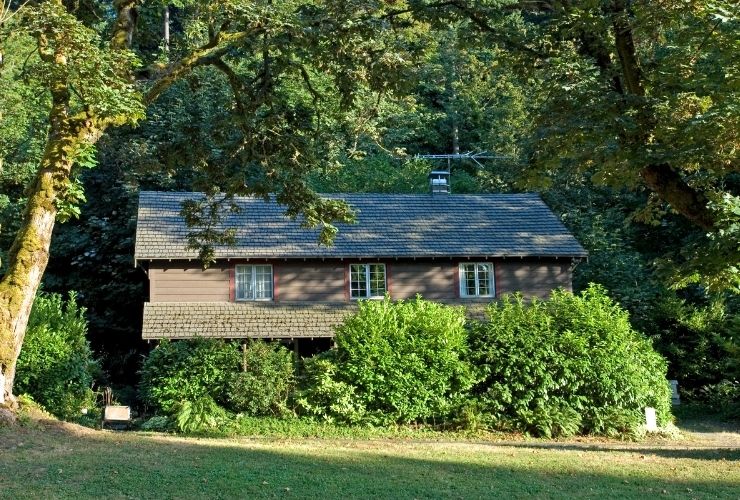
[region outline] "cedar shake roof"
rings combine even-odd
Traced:
[[[216,258],[333,258],[448,257],[584,257],[588,254],[537,194],[521,194],[442,195],[418,194],[333,194],[326,197],[346,200],[357,212],[357,224],[338,224],[339,232],[332,247],[319,246],[317,230],[300,228],[301,220],[291,220],[283,215],[284,207],[258,198],[240,197],[235,200],[241,212],[226,215],[223,227],[236,229],[236,246],[215,246]],[[203,196],[198,193],[144,191],[140,193],[136,237],[135,260],[196,259],[198,253],[186,249],[188,229],[180,214],[182,201]]]
[[[218,302],[204,303],[180,302],[156,302],[145,303],[142,339],[211,337],[224,338],[292,338],[333,337],[336,326],[340,325],[347,315],[357,310],[356,304],[282,304],[253,302],[237,303]]]
[[[279,303],[241,302],[237,303],[217,302],[149,302],[145,303],[142,338],[146,339],[227,338],[306,338],[333,337],[336,329],[347,316],[357,311],[357,303]],[[486,303],[464,303],[468,317],[479,319],[484,318]],[[453,305],[463,305],[462,301],[441,301]]]

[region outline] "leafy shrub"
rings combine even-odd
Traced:
[[[725,418],[740,420],[740,382],[736,381],[724,380],[716,384],[707,385],[694,392],[692,399],[702,402],[711,410],[718,413]]]
[[[85,317],[85,309],[78,306],[75,293],[71,291],[66,301],[58,294],[41,293],[37,296],[33,306],[23,346],[18,360],[15,389],[19,394],[26,393],[55,416],[65,419],[75,419],[80,417],[82,408],[95,408],[95,397],[92,386],[96,376],[100,374],[100,368],[94,357],[86,338],[87,324]]]
[[[445,420],[460,407],[473,380],[471,367],[464,359],[467,352],[467,335],[464,325],[464,310],[418,299],[394,302],[387,298],[381,301],[362,301],[356,314],[350,317],[338,329],[336,339],[336,355],[322,358],[307,367],[307,382],[314,386],[302,393],[301,405],[311,414],[351,421],[361,418],[377,423],[405,423],[432,420]]]
[[[198,339],[174,341],[163,340],[149,355],[143,365],[141,373],[141,390],[143,399],[156,409],[172,415],[183,401],[193,402],[207,396],[215,402],[225,403],[227,384],[238,370],[240,362],[240,355],[237,344],[219,339]]]
[[[537,435],[549,438],[556,436],[563,437],[571,436],[576,434],[580,431],[582,424],[582,417],[580,413],[570,406],[561,402],[557,402],[546,406],[540,406],[533,409],[523,408],[518,412],[518,422],[521,428],[532,431]]]
[[[228,413],[222,408],[209,396],[202,396],[191,400],[186,400],[179,402],[175,408],[175,421],[178,430],[185,433],[202,432],[210,430],[216,430],[228,421]]]
[[[696,305],[674,297],[662,300],[653,319],[651,331],[657,349],[665,355],[669,362],[669,377],[677,379],[681,388],[691,390],[716,384],[726,379],[733,380],[740,380],[740,316],[736,314],[737,305],[733,300],[715,300],[705,305]]]
[[[261,341],[252,341],[244,344],[241,356],[241,372],[232,375],[226,389],[226,398],[228,407],[232,410],[254,416],[273,415],[278,416],[288,412],[288,399],[292,392],[295,380],[293,359],[290,351],[280,344]]]
[[[666,361],[653,350],[650,340],[631,328],[627,313],[607,297],[603,288],[593,285],[577,296],[565,291],[555,291],[548,301],[534,300],[527,304],[520,295],[505,297],[487,308],[488,321],[475,325],[471,337],[471,359],[482,371],[483,380],[474,390],[481,403],[497,424],[544,436],[567,435],[579,432],[611,435],[623,432],[636,432],[643,419],[644,406],[655,407],[661,424],[670,420],[670,391],[666,378]]]
[[[172,421],[169,416],[159,415],[155,415],[147,420],[141,424],[140,428],[144,431],[161,432],[170,430],[172,427]]]
[[[354,386],[348,383],[338,379],[338,366],[336,362],[336,351],[329,352],[304,360],[304,368],[302,378],[304,389],[299,392],[296,401],[298,409],[301,413],[330,423],[341,422],[354,424],[362,422],[366,415],[366,409]]]

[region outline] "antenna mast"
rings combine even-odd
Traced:
[[[442,160],[447,159],[447,171],[450,171],[451,167],[451,160],[470,160],[476,163],[479,167],[483,167],[479,160],[494,159],[505,159],[505,156],[497,155],[485,151],[476,153],[472,152],[461,153],[441,154],[418,154],[414,157],[421,159]]]

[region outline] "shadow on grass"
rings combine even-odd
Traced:
[[[684,405],[674,408],[673,412],[677,420],[677,425],[682,429],[690,432],[707,433],[731,433],[740,434],[740,421],[728,419],[727,417],[712,411],[703,406],[693,405]]]
[[[740,461],[740,448],[734,447],[693,447],[689,445],[683,447],[680,443],[670,447],[660,446],[636,446],[632,445],[618,446],[585,444],[555,443],[537,443],[524,442],[520,443],[494,443],[493,446],[547,450],[556,450],[607,453],[620,453],[639,454],[644,456],[651,455],[672,459],[684,459],[718,461]]]
[[[304,497],[478,498],[535,496],[546,497],[614,496],[635,498],[661,493],[693,497],[736,498],[740,480],[732,462],[720,468],[716,462],[683,464],[684,472],[671,472],[672,461],[661,459],[649,464],[632,463],[607,453],[581,458],[562,449],[533,449],[527,444],[501,448],[459,444],[447,447],[442,445],[398,442],[360,442],[340,445],[319,441],[258,441],[187,440],[144,435],[51,429],[44,432],[0,430],[0,497],[70,497],[197,498]]]

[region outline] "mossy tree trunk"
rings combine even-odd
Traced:
[[[73,162],[71,154],[82,141],[97,140],[91,121],[82,117],[70,118],[69,113],[69,91],[65,81],[59,80],[51,86],[52,104],[49,115],[50,128],[45,148],[36,176],[28,189],[28,199],[21,225],[9,252],[6,271],[0,284],[0,369],[5,377],[5,386],[1,389],[12,406],[14,400],[12,391],[17,360],[20,352],[34,299],[49,259],[49,249],[57,212],[57,204],[69,183]],[[67,60],[62,52],[47,55],[57,66],[64,66]]]
[[[20,227],[8,254],[6,271],[0,282],[0,371],[5,377],[4,387],[0,387],[11,406],[15,404],[13,389],[17,362],[22,346],[33,303],[49,259],[50,244],[60,201],[64,201],[67,188],[70,184],[76,151],[82,146],[95,144],[108,127],[131,123],[125,116],[98,117],[89,107],[84,110],[71,113],[71,84],[67,79],[67,56],[63,42],[49,43],[50,39],[63,31],[49,24],[50,31],[38,35],[39,55],[52,65],[59,77],[50,81],[48,88],[52,103],[48,118],[49,130],[43,155],[33,182],[28,188],[28,200]],[[245,32],[215,33],[207,43],[164,68],[151,78],[149,89],[141,98],[142,104],[147,107],[175,82],[197,67],[217,63],[230,47],[262,29],[258,24]],[[136,21],[138,0],[123,0],[116,3],[118,14],[111,37],[110,50],[125,50],[130,45]],[[133,80],[134,68],[118,68],[124,77]]]
[[[10,251],[7,270],[0,284],[0,368],[5,378],[4,392],[6,401],[13,403],[12,389],[14,381],[16,364],[22,345],[33,302],[49,258],[49,248],[57,211],[55,202],[59,194],[59,179],[68,175],[72,165],[67,159],[60,147],[64,141],[53,141],[47,148],[43,166],[38,173],[34,181],[24,214],[21,228],[15,239]]]

